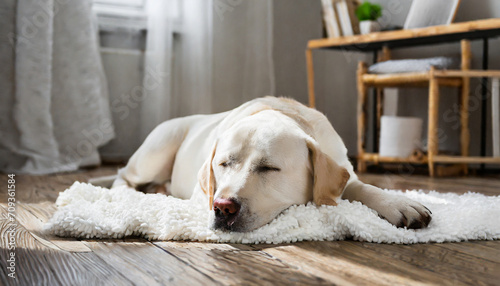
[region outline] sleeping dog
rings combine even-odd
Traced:
[[[431,212],[419,203],[403,197],[389,194],[374,186],[360,182],[347,156],[347,150],[342,140],[324,115],[293,100],[284,98],[266,97],[250,101],[231,111],[212,115],[197,115],[169,120],[155,128],[125,166],[118,173],[112,187],[126,185],[145,192],[162,192],[179,198],[196,200],[212,210],[210,222],[213,229],[244,232],[253,230],[266,224],[291,205],[313,202],[318,205],[335,205],[338,198],[361,202],[376,211],[380,216],[398,227],[419,228],[427,226],[431,219]]]

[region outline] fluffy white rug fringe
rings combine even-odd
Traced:
[[[242,233],[215,231],[209,229],[209,212],[207,207],[197,205],[190,201],[158,194],[144,194],[128,188],[106,189],[83,183],[75,182],[70,188],[60,194],[56,202],[58,209],[45,227],[46,230],[60,236],[84,238],[120,238],[133,235],[144,237],[151,240],[180,240],[237,243],[282,243],[311,240],[342,240],[351,237],[356,240],[370,242],[407,244],[433,242],[455,242],[469,240],[491,240],[500,238],[500,196],[486,196],[476,193],[457,194],[416,191],[402,191],[385,190],[389,193],[406,196],[424,204],[433,212],[433,219],[428,228],[419,230],[412,230],[397,228],[379,217],[374,211],[359,203],[351,203],[345,200],[340,200],[338,206],[317,206],[312,203],[290,207],[270,223],[252,232]]]

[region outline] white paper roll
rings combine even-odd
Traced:
[[[381,116],[380,145],[380,150],[379,152],[380,156],[395,157],[407,157],[411,155],[413,151],[422,147],[421,140],[423,122],[421,118],[411,117]]]

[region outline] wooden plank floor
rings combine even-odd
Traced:
[[[276,245],[250,245],[160,241],[150,242],[141,238],[130,238],[119,240],[78,240],[48,236],[40,230],[55,209],[53,204],[59,192],[67,188],[76,180],[85,181],[91,177],[114,174],[117,167],[112,166],[73,173],[44,176],[16,176],[16,190],[18,226],[16,236],[16,280],[7,277],[7,232],[9,223],[6,219],[7,209],[7,175],[0,175],[0,213],[0,234],[1,238],[0,265],[0,285],[291,285],[451,285],[500,285],[500,241],[478,241],[458,243],[406,245],[393,245],[366,243],[351,241],[327,242],[306,242]],[[436,178],[414,175],[366,174],[361,176],[364,181],[386,188],[399,189],[421,189],[460,193],[471,191],[492,195],[500,195],[500,177]]]

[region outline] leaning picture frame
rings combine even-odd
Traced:
[[[404,29],[422,28],[425,27],[441,25],[447,25],[453,22],[461,0],[413,0],[413,1],[404,25]]]

